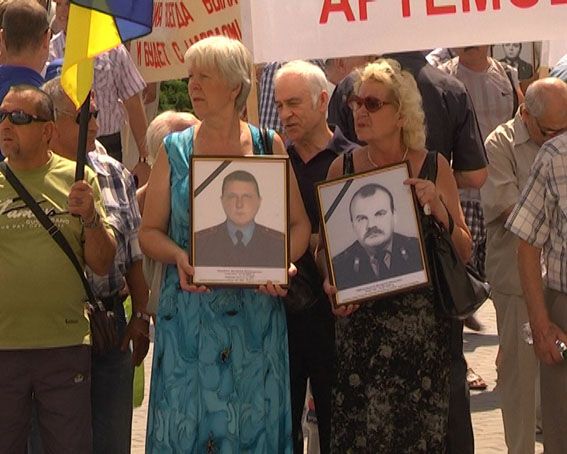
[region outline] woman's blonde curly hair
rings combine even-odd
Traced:
[[[426,136],[425,117],[422,106],[422,98],[414,78],[409,72],[402,70],[400,65],[397,61],[390,59],[379,59],[374,62],[368,64],[358,72],[358,77],[355,83],[355,92],[359,92],[360,86],[364,81],[372,80],[382,83],[388,88],[392,95],[391,102],[398,106],[398,110],[401,116],[404,121],[402,129],[402,141],[405,146],[412,149],[425,149]]]

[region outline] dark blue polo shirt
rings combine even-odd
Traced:
[[[344,152],[357,147],[358,145],[346,139],[341,130],[338,126],[330,126],[333,131],[333,136],[325,148],[306,163],[300,157],[292,143],[287,143],[287,151],[296,176],[305,208],[310,220],[313,234],[319,232],[319,209],[317,203],[315,183],[321,182],[326,180],[328,169],[337,156]]]

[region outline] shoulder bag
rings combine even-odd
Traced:
[[[472,267],[464,264],[458,255],[450,238],[454,227],[454,222],[448,210],[449,224],[448,230],[431,215],[425,215],[421,209],[422,228],[428,259],[431,282],[443,313],[448,317],[462,320],[474,313],[490,296],[490,285],[481,279]],[[437,153],[431,150],[425,159],[420,177],[427,179],[435,183],[437,175]]]
[[[0,162],[0,169],[19,196],[32,212],[40,223],[69,259],[77,272],[82,283],[88,298],[88,302],[87,307],[89,316],[93,353],[102,356],[117,346],[119,341],[114,314],[111,310],[107,310],[102,301],[96,299],[85,276],[84,272],[76,256],[66,238],[56,225],[52,222],[7,165],[5,162]]]

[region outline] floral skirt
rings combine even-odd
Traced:
[[[448,418],[449,384],[449,371],[450,367],[449,348],[450,325],[448,320],[441,317],[437,311],[432,292],[428,290],[416,291],[366,304],[349,317],[338,321],[336,327],[338,370],[337,382],[333,398],[332,449],[333,453],[397,453],[445,453]]]

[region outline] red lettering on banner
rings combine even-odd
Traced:
[[[137,65],[140,66],[142,65],[142,42],[140,41],[136,41],[136,53]]]
[[[171,44],[172,47],[175,55],[176,57],[180,63],[184,63],[184,54],[181,50],[179,45],[177,42],[173,41]]]
[[[427,0],[426,5],[427,15],[436,15],[451,14],[455,14],[457,10],[455,5],[451,5],[437,6],[435,4],[435,0]]]
[[[188,26],[189,22],[194,22],[194,19],[183,2],[178,3],[169,1],[165,3],[165,27],[172,28],[180,28]]]
[[[156,2],[158,3],[154,3],[153,16],[153,27],[157,27],[161,26],[163,17],[163,3],[161,2]]]
[[[410,0],[402,0],[402,17],[410,17],[411,13],[410,4]]]
[[[348,22],[355,21],[355,17],[351,8],[348,0],[340,0],[340,4],[333,3],[332,0],[324,0],[323,8],[321,14],[319,22],[321,24],[325,24],[328,22],[329,14],[332,12],[343,12]]]
[[[511,0],[511,3],[515,6],[519,7],[520,8],[529,8],[537,4],[539,0]]]
[[[476,5],[476,10],[480,12],[485,11],[487,7],[487,0],[473,0]],[[463,13],[464,12],[470,12],[471,10],[470,4],[470,0],[462,0]],[[501,7],[500,0],[493,0],[492,2],[492,6],[494,11],[500,10]]]
[[[551,0],[551,4],[552,6],[554,5],[567,4],[567,0]]]
[[[165,44],[164,42],[149,42],[147,41],[143,43],[144,57],[144,63],[146,67],[159,68],[171,65],[169,59],[167,55]]]
[[[206,10],[209,15],[214,13],[219,12],[227,8],[229,8],[235,5],[238,5],[238,0],[201,0]]]
[[[374,0],[359,0],[360,21],[365,21],[368,19],[367,8],[367,3],[376,1]]]
[[[239,24],[238,20],[234,20],[233,22],[224,24],[215,28],[200,32],[199,34],[195,35],[187,41],[185,41],[187,48],[200,40],[204,39],[211,36],[220,35],[225,36],[242,41],[242,33]]]

